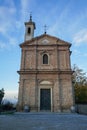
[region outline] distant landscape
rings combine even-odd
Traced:
[[[4,102],[4,103],[9,101],[10,102],[14,104],[17,103],[18,99],[18,92],[16,91],[5,91],[5,95],[3,100]]]

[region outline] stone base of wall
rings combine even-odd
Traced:
[[[74,112],[70,109],[72,108],[62,109],[53,108],[53,110],[49,111],[51,110],[47,110],[41,111],[39,110],[41,109],[33,106],[31,107],[27,106],[23,106],[25,107],[19,106],[17,104],[17,111],[22,112],[52,112],[65,113],[70,113]]]
[[[76,112],[80,114],[87,114],[87,104],[76,104],[75,109],[76,107]]]

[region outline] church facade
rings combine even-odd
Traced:
[[[22,51],[21,52],[21,64],[20,69],[18,72],[20,76],[19,86],[18,105],[18,110],[20,111],[24,110],[25,105],[26,106],[30,108],[30,111],[38,111],[36,112],[43,111],[48,111],[55,112],[70,111],[71,108],[74,104],[73,96],[72,77],[72,73],[70,61],[70,53],[71,55],[70,48],[71,44],[53,36],[51,36],[45,33],[37,37],[34,37],[35,24],[32,20],[32,18],[30,15],[30,21],[25,23],[25,41],[21,44],[20,45]]]

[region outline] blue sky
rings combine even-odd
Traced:
[[[43,27],[46,23],[47,27],[47,33],[54,36],[58,37],[64,40],[72,43],[71,52],[72,50],[71,61],[71,65],[75,64],[80,68],[84,70],[84,72],[87,72],[87,0],[42,0],[44,1],[38,0],[0,0],[0,88],[4,88],[6,93],[10,95],[11,92],[14,97],[18,90],[18,86],[19,76],[16,71],[20,69],[20,64],[21,50],[18,45],[24,41],[24,37],[25,29],[24,22],[29,20],[29,16],[31,11],[32,13],[33,20],[36,24],[35,37],[44,33],[44,27]]]

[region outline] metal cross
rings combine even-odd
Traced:
[[[32,21],[32,12],[30,12],[30,21]]]
[[[44,26],[44,32],[46,35],[47,28],[46,23]]]

